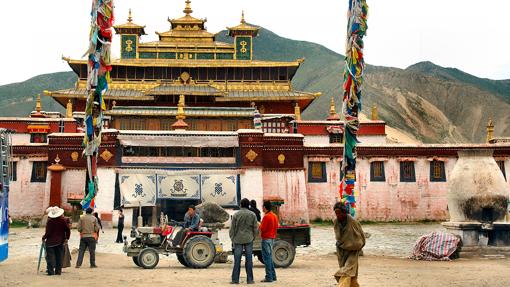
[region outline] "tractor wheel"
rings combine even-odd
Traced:
[[[189,266],[184,258],[185,257],[181,254],[177,254],[177,258],[180,263],[185,267],[189,267]]]
[[[133,256],[132,258],[134,263],[135,263],[136,266],[141,267],[139,261],[138,262],[138,257],[137,256]]]
[[[293,262],[296,254],[295,247],[286,241],[280,240],[278,240],[274,243],[272,256],[274,265],[277,268],[286,268],[290,266]]]
[[[184,245],[183,252],[183,256],[185,260],[189,267],[198,269],[205,268],[209,267],[214,261],[216,253],[215,246],[210,238],[205,236],[199,235],[188,239]]]
[[[141,267],[145,269],[152,269],[156,267],[159,261],[159,255],[157,251],[155,249],[151,248],[144,248],[140,253],[138,257],[138,261]]]

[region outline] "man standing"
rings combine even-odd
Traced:
[[[266,200],[263,204],[263,208],[264,216],[261,223],[260,228],[261,235],[262,241],[262,256],[265,266],[266,275],[264,280],[260,282],[272,282],[277,281],[274,264],[272,258],[272,253],[274,241],[275,240],[278,226],[278,219],[276,215],[272,212],[272,203]]]
[[[365,244],[365,236],[360,223],[348,214],[347,213],[347,208],[344,203],[338,202],[333,207],[336,217],[334,221],[334,229],[336,238],[337,256],[340,269],[334,275],[340,287],[358,287],[359,285],[357,280],[358,272],[358,259],[361,251]]]
[[[121,209],[119,209],[119,214],[117,227],[118,231],[116,242],[117,243],[123,243],[122,233],[124,228],[124,217],[123,210]]]
[[[93,210],[89,207],[86,211],[86,214],[81,217],[78,222],[78,230],[81,235],[79,250],[78,259],[77,258],[76,268],[80,268],[82,264],[85,251],[88,248],[90,256],[90,268],[97,268],[95,261],[96,237],[100,229],[97,219],[92,215]]]
[[[56,206],[48,208],[48,221],[46,225],[45,233],[42,238],[45,243],[47,257],[46,255],[47,265],[47,272],[49,276],[54,275],[61,275],[64,256],[64,242],[70,238],[70,230],[64,218],[63,219],[64,210]]]
[[[240,202],[241,209],[233,215],[229,234],[233,244],[234,258],[234,266],[231,278],[231,284],[239,284],[240,271],[241,265],[241,257],[244,250],[246,261],[245,266],[247,277],[247,284],[254,284],[253,269],[253,260],[252,256],[253,250],[253,242],[258,233],[258,223],[255,214],[249,210],[250,201],[244,197]]]

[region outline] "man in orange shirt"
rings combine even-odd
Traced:
[[[262,241],[262,255],[265,266],[266,275],[264,280],[260,282],[272,282],[277,281],[274,264],[272,258],[272,252],[274,241],[275,240],[278,226],[278,219],[276,215],[272,212],[272,203],[266,200],[263,204],[263,211],[265,214],[260,225],[260,230]]]

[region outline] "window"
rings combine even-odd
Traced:
[[[373,161],[375,162],[371,162],[370,171],[370,180],[374,182],[385,182],[385,178],[384,163],[383,161]]]
[[[339,133],[330,133],[329,136],[329,142],[332,143],[343,143],[343,134]]]
[[[17,162],[13,161],[15,162],[11,162],[11,170],[10,181],[17,181]]]
[[[414,182],[416,181],[415,174],[415,169],[414,164],[416,164],[412,161],[402,161],[404,162],[400,162],[400,182]]]
[[[33,143],[46,143],[47,141],[47,135],[43,133],[32,133],[30,138],[30,142]]]
[[[504,178],[506,179],[505,163],[505,161],[497,161],[497,163],[500,169],[503,174]]]
[[[430,181],[433,182],[444,182],[446,181],[445,168],[445,163],[442,161],[440,161],[435,160],[430,162]]]
[[[33,166],[32,173],[31,182],[46,182],[47,166],[47,162],[33,162]]]
[[[324,162],[310,162],[308,168],[308,174],[309,182],[327,182],[326,167],[326,163]]]

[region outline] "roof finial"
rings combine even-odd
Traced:
[[[298,103],[296,103],[294,108],[295,116],[295,120],[297,121],[301,121],[301,114],[300,107]]]
[[[66,118],[73,118],[73,105],[71,101],[71,99],[69,99],[66,107]]]
[[[332,116],[336,116],[335,104],[334,99],[335,98],[331,97],[330,104],[330,108],[329,115]]]
[[[39,113],[40,113],[42,109],[41,102],[41,98],[40,94],[37,95],[36,106],[36,112]]]
[[[185,105],[185,97],[184,95],[180,95],[178,105],[178,109],[176,119],[179,120],[184,120],[186,118],[185,115],[184,109]]]
[[[186,5],[185,9],[183,11],[185,14],[189,16],[189,13],[190,15],[193,11],[190,5],[191,3],[191,1],[189,0],[187,0],[185,1]]]
[[[132,12],[130,7],[127,21],[130,23],[131,23],[133,19],[132,18]]]
[[[245,18],[244,10],[242,10],[242,13],[241,24],[245,24],[246,23]]]
[[[486,142],[489,143],[493,138],[494,129],[494,125],[492,120],[490,117],[487,126],[487,131]]]
[[[371,110],[371,120],[378,120],[378,110],[376,105],[374,104],[373,103]]]

